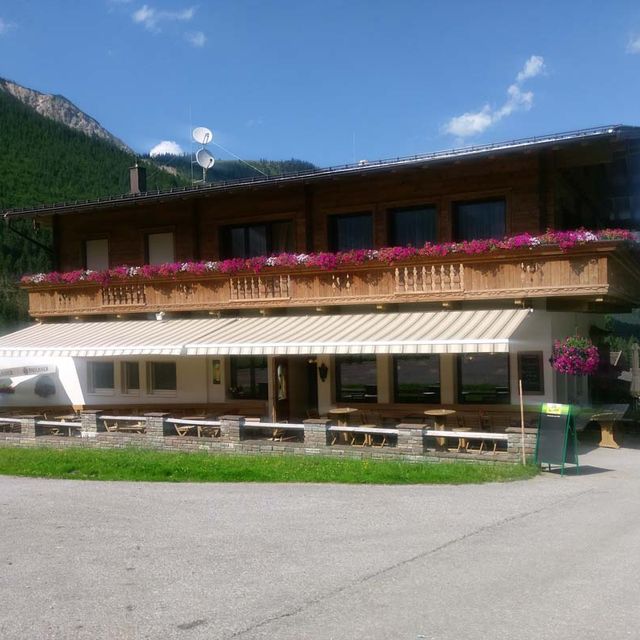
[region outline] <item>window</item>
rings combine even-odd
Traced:
[[[273,223],[227,227],[222,229],[221,238],[221,255],[226,258],[248,258],[294,251],[293,234],[293,224],[289,221],[281,221]]]
[[[371,213],[366,212],[362,213],[339,215],[333,215],[329,217],[329,243],[331,251],[349,251],[355,249],[367,249],[373,247],[373,230],[372,217]]]
[[[397,356],[393,358],[394,374],[394,401],[398,403],[413,403],[440,404],[440,359],[438,355],[412,355],[410,356]]]
[[[433,206],[418,206],[409,208],[398,208],[389,210],[389,245],[394,246],[402,246],[423,247],[427,242],[434,243],[437,239],[437,209]]]
[[[121,363],[122,392],[125,394],[138,394],[140,389],[139,368],[139,362],[127,361]]]
[[[458,241],[493,238],[503,238],[506,232],[506,204],[504,199],[458,203],[454,204],[454,239]]]
[[[101,271],[109,269],[109,244],[107,239],[98,239],[96,240],[87,240],[85,243],[85,268],[89,270]]]
[[[88,385],[90,393],[105,394],[111,394],[114,390],[114,366],[113,362],[103,361],[88,361]]]
[[[340,402],[377,402],[377,371],[375,355],[364,355],[362,356],[336,356],[336,399]]]
[[[149,393],[156,393],[173,395],[177,389],[177,383],[176,362],[149,362],[147,369]]]
[[[510,404],[509,367],[509,354],[467,354],[458,356],[458,388],[459,402],[466,404],[474,403],[481,404]]]
[[[237,356],[230,359],[230,393],[235,398],[257,399],[264,400],[268,399],[268,377],[267,358],[259,356]]]
[[[146,253],[147,263],[151,265],[156,265],[175,262],[174,241],[174,234],[171,232],[164,233],[153,233],[147,235],[147,242]]]

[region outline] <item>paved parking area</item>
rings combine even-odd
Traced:
[[[640,573],[640,449],[628,448],[616,451],[596,449],[583,455],[584,475],[563,477],[546,473],[533,481],[479,486],[411,486],[405,487],[229,484],[189,485],[110,483],[0,478],[0,637],[4,639],[260,639],[506,639],[637,638],[639,634],[638,577]]]

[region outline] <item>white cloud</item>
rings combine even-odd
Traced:
[[[200,48],[204,46],[207,40],[206,35],[201,31],[197,31],[199,32],[194,32],[185,34],[187,41],[195,47]]]
[[[176,11],[158,10],[146,4],[132,13],[132,18],[133,22],[143,25],[147,30],[155,32],[161,32],[160,24],[164,22],[189,21],[194,17],[196,8],[192,7],[185,9]]]
[[[181,148],[179,144],[174,141],[163,140],[152,148],[149,153],[152,158],[159,155],[180,155],[184,153],[183,149]]]
[[[522,70],[517,74],[516,81],[517,83],[521,83],[530,78],[532,78],[540,74],[544,71],[544,60],[542,56],[533,55],[526,61]]]
[[[543,73],[545,69],[544,58],[533,54],[525,63],[523,67],[516,77],[516,81],[507,88],[507,98],[503,105],[498,108],[494,108],[487,104],[481,109],[477,111],[464,113],[459,116],[452,117],[443,128],[444,132],[462,139],[483,133],[487,129],[504,118],[519,110],[525,111],[532,108],[534,96],[533,91],[523,91],[522,84],[527,80]]]
[[[627,45],[627,53],[636,54],[640,53],[640,36],[635,36],[630,39]]]
[[[8,22],[4,20],[4,19],[0,17],[0,36],[4,35],[16,27],[17,26],[13,23]]]

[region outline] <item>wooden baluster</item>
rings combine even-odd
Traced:
[[[403,273],[404,281],[404,291],[407,292],[409,287],[408,276],[408,268],[404,267]]]
[[[460,290],[463,291],[465,290],[464,285],[464,267],[462,263],[459,265],[460,285]]]
[[[441,291],[445,291],[445,266],[441,264],[440,271],[440,281]]]
[[[417,290],[417,269],[414,265],[413,270],[413,281],[412,283],[413,287],[413,291],[416,292]]]
[[[291,285],[291,277],[289,273],[286,277],[286,296],[287,298],[290,297]]]
[[[421,289],[423,292],[426,291],[427,287],[427,275],[426,268],[424,265],[421,270]]]
[[[395,271],[395,291],[397,294],[400,290],[400,272],[398,268],[396,266]]]
[[[431,265],[431,287],[432,291],[436,292],[436,270],[435,265]]]
[[[453,264],[451,264],[450,267],[450,289],[453,290],[455,289],[455,269]]]

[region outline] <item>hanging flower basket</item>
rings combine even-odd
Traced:
[[[587,338],[581,337],[576,335],[567,337],[563,340],[556,340],[553,346],[552,355],[550,361],[553,368],[560,373],[571,375],[588,375],[593,373],[597,370],[599,363],[599,353],[597,347]]]

